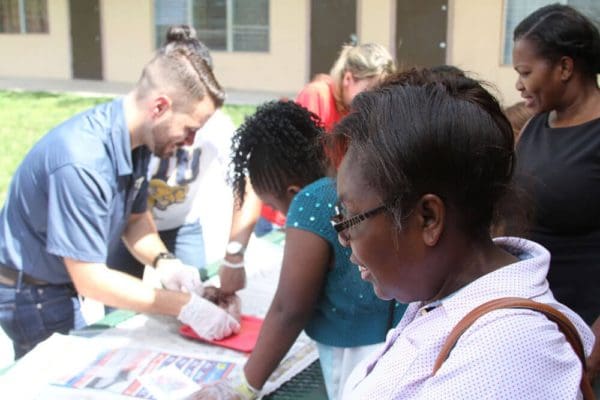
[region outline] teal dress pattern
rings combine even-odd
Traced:
[[[312,233],[326,240],[333,253],[333,268],[328,270],[320,296],[313,314],[305,330],[309,337],[322,344],[339,347],[352,347],[368,345],[383,342],[387,331],[396,325],[407,307],[394,301],[383,301],[376,296],[371,283],[362,280],[357,266],[348,261],[352,250],[342,247],[338,240],[337,234],[331,225],[330,218],[334,213],[334,207],[338,200],[334,181],[330,178],[322,178],[304,187],[294,198],[287,213],[286,229],[301,229]]]

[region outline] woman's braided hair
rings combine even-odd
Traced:
[[[260,105],[254,115],[247,118],[234,135],[232,142],[231,180],[237,204],[243,203],[246,186],[246,178],[250,178],[253,188],[260,193],[268,193],[281,198],[291,184],[304,186],[326,175],[327,167],[322,141],[324,133],[320,119],[314,114],[296,103],[289,101],[274,101]]]
[[[518,24],[513,33],[513,41],[525,39],[531,41],[535,46],[538,56],[555,63],[563,56],[567,56],[573,59],[577,68],[582,72],[583,76],[596,82],[597,75],[600,71],[600,32],[591,20],[571,6],[555,3],[537,9]]]
[[[189,111],[191,106],[208,95],[213,100],[215,107],[221,107],[225,99],[225,93],[215,76],[212,67],[212,59],[207,47],[196,38],[195,29],[186,25],[170,26],[167,32],[165,45],[158,49],[153,59],[145,65],[138,83],[139,96],[144,96],[149,92],[158,88],[162,92],[169,93],[173,100],[173,107],[178,110]]]

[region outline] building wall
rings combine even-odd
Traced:
[[[100,0],[102,47],[103,69],[104,80],[112,82],[136,82],[144,65],[152,56],[154,49],[154,12],[153,1],[127,0]]]
[[[295,93],[307,82],[310,68],[310,0],[271,0],[270,5],[270,50],[266,53],[213,51],[217,77],[224,87],[244,90]],[[514,86],[516,75],[511,65],[501,65],[503,25],[503,0],[449,0],[447,63],[454,64],[497,86],[502,102],[507,105],[519,100],[519,95]],[[112,82],[135,83],[144,64],[151,56],[154,49],[154,8],[152,0],[100,0],[104,80]],[[50,34],[0,34],[0,48],[3,54],[3,61],[0,65],[0,76],[64,79],[71,79],[71,57],[68,0],[53,0],[48,2]],[[395,16],[395,0],[357,0],[357,28],[360,42],[377,42],[383,44],[394,54]]]
[[[49,34],[12,34],[4,33],[0,34],[0,47],[2,54],[2,63],[0,63],[0,75],[5,76],[62,79],[71,79],[70,27],[69,18],[68,0],[51,0],[48,9]]]
[[[495,93],[506,106],[520,100],[520,96],[515,87],[516,74],[511,65],[502,65],[502,52],[504,28],[504,1],[498,0],[449,0],[448,5],[447,63],[456,65],[493,84],[496,89]],[[361,42],[378,42],[385,45],[394,54],[395,19],[394,21],[396,0],[358,0],[358,32]]]
[[[308,0],[270,0],[270,49],[268,53],[252,52],[234,52],[216,51],[212,52],[217,78],[224,87],[228,88],[261,91],[288,92],[297,92],[306,81],[308,74],[308,39],[309,15]],[[152,1],[127,0],[102,0],[102,31],[104,70],[104,80],[118,82],[135,82],[145,62],[150,59],[154,50],[154,9]]]
[[[269,52],[265,53],[249,52],[212,52],[217,77],[224,87],[237,89],[291,93],[297,92],[305,83],[308,79],[309,71],[309,34],[310,22],[309,18],[310,0],[271,0],[269,13],[270,23],[270,41]]]
[[[504,2],[497,0],[450,0],[450,11],[448,29],[448,36],[450,44],[447,56],[447,62],[468,71],[474,72],[476,76],[491,83],[497,87],[500,100],[506,106],[520,100],[520,94],[515,88],[515,83],[517,76],[511,65],[502,65],[502,52],[504,25]]]
[[[395,4],[395,0],[358,0],[357,7],[357,16],[358,36],[361,43],[373,42],[378,43],[384,46],[389,50],[391,54],[395,54],[394,43],[394,38],[395,30],[394,26]]]

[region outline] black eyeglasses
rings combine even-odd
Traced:
[[[366,211],[362,213],[358,214],[346,219],[340,205],[335,205],[335,210],[336,214],[329,219],[335,231],[339,234],[345,230],[358,224],[380,213],[386,209],[386,205],[382,203],[382,205]]]

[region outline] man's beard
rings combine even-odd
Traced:
[[[170,127],[167,121],[163,121],[152,129],[152,133],[154,141],[154,148],[152,153],[159,158],[163,159],[167,159],[173,156],[175,152],[176,148],[170,149],[168,148],[171,147],[170,143],[162,140],[168,136],[168,132]]]

